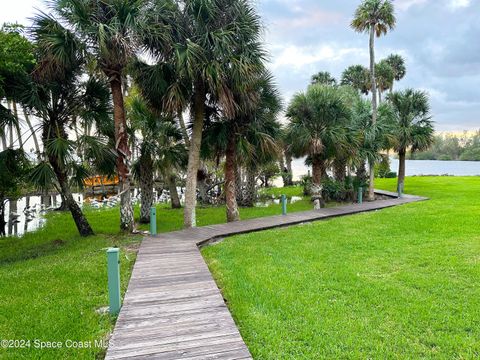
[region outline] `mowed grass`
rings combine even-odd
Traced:
[[[430,200],[372,212],[286,228],[236,236],[201,250],[224,295],[230,309],[252,354],[255,359],[477,359],[480,355],[480,177],[413,177],[406,180],[405,192],[429,197]],[[376,188],[395,190],[395,179],[376,180]]]
[[[20,238],[0,238],[0,339],[21,340],[31,340],[30,347],[5,349],[0,346],[0,359],[88,359],[103,358],[105,351],[102,347],[96,347],[94,342],[105,339],[114,326],[115,319],[106,314],[99,313],[97,310],[108,305],[106,258],[106,248],[113,246],[121,247],[121,267],[122,293],[125,292],[142,236],[126,236],[119,234],[119,209],[115,208],[102,210],[85,210],[86,214],[97,235],[85,239],[78,236],[76,229],[69,213],[55,213],[48,216],[47,225],[40,231],[28,234]],[[183,209],[172,210],[166,205],[159,205],[157,213],[157,227],[159,232],[182,229],[183,217]],[[225,222],[225,207],[204,207],[197,210],[197,222],[199,226]],[[274,204],[268,207],[263,207],[239,210],[243,219],[278,214],[282,211],[279,205]],[[63,346],[59,349],[41,349],[35,348],[34,340],[46,342],[60,342]],[[289,211],[298,211],[310,209],[312,204],[305,198],[289,206]],[[93,346],[84,348],[68,348],[67,340],[78,342]],[[140,229],[147,230],[149,225],[141,225]],[[138,207],[135,212],[138,218]]]

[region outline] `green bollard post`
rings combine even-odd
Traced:
[[[361,204],[362,204],[363,200],[363,189],[364,188],[360,187],[358,189],[358,203]]]
[[[107,261],[108,279],[109,301],[110,306],[109,309],[110,314],[114,315],[119,313],[121,307],[120,286],[120,277],[119,254],[119,248],[109,248],[107,251]]]
[[[157,229],[156,224],[157,226],[156,219],[156,207],[151,207],[150,212],[150,234],[152,235],[156,235],[157,233]]]
[[[287,199],[285,194],[282,194],[281,197],[282,213],[282,215],[286,215],[287,213]]]
[[[403,194],[403,184],[399,184],[398,187],[397,191],[398,193],[398,198],[402,198]]]

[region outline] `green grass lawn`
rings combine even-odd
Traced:
[[[141,236],[123,236],[118,233],[119,225],[119,208],[102,210],[86,210],[86,214],[97,235],[86,239],[79,237],[69,213],[49,214],[46,226],[38,232],[30,233],[20,238],[0,238],[0,339],[31,339],[31,348],[22,349],[0,349],[0,359],[89,359],[102,358],[104,351],[100,348],[73,349],[69,348],[39,350],[34,348],[33,341],[58,341],[65,344],[66,340],[81,341],[92,341],[104,339],[114,326],[114,320],[107,314],[99,314],[95,310],[108,305],[106,262],[106,248],[113,246],[121,247],[122,288],[125,292]],[[159,205],[157,212],[157,227],[159,232],[182,229],[183,209],[173,210],[164,205]],[[197,209],[198,226],[225,222],[225,207],[206,207]],[[282,211],[279,205],[239,210],[243,219],[278,214]],[[298,211],[310,209],[312,204],[305,198],[288,206],[290,211]],[[140,228],[146,230],[149,226],[143,224]]]
[[[261,359],[472,359],[480,357],[480,177],[413,177],[406,180],[405,192],[430,197],[429,201],[405,205],[373,212],[297,226],[237,236],[201,250],[227,300],[229,307],[254,358]],[[395,190],[395,179],[377,180],[376,188]]]

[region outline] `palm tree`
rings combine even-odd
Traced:
[[[312,76],[311,80],[311,84],[318,84],[334,86],[337,84],[336,79],[327,71],[322,71]]]
[[[368,95],[371,88],[370,70],[361,65],[352,65],[343,71],[341,78],[341,85],[348,86],[352,87],[362,94]]]
[[[39,188],[45,188],[54,183],[62,196],[66,206],[70,211],[81,236],[93,235],[93,231],[79,206],[75,201],[72,195],[69,178],[77,179],[81,187],[83,178],[89,175],[82,166],[76,166],[72,155],[77,144],[68,139],[67,128],[75,117],[80,115],[96,117],[99,109],[105,111],[105,107],[98,108],[98,104],[108,103],[109,99],[102,98],[105,92],[98,94],[97,90],[102,87],[93,78],[86,82],[82,81],[84,59],[81,52],[81,45],[78,38],[54,19],[46,15],[40,15],[35,20],[32,32],[38,52],[37,64],[34,70],[30,83],[25,88],[22,95],[22,101],[31,112],[41,119],[42,138],[45,155],[45,161],[40,162],[32,172],[31,178]],[[72,174],[72,170],[76,170],[77,174]],[[94,154],[99,158],[100,154]]]
[[[392,104],[396,128],[395,133],[394,149],[398,153],[399,159],[398,188],[399,192],[403,192],[405,176],[405,160],[407,148],[413,152],[426,150],[432,145],[434,138],[434,131],[433,122],[431,119],[428,95],[424,92],[411,89],[407,89],[400,92],[394,92],[388,95],[388,101]]]
[[[352,127],[353,135],[356,139],[351,160],[357,171],[357,180],[359,186],[363,186],[366,182],[365,162],[374,163],[382,159],[381,151],[390,149],[393,143],[395,127],[394,128],[393,110],[391,106],[387,101],[379,105],[377,122],[373,125],[372,120],[372,106],[369,100],[359,99],[353,103],[352,122]]]
[[[188,0],[183,3],[177,23],[181,26],[175,37],[175,58],[176,72],[182,82],[190,84],[187,98],[191,108],[192,128],[190,143],[185,197],[184,226],[188,228],[196,225],[195,215],[197,176],[200,160],[200,150],[204,120],[207,114],[207,104],[214,106],[218,105],[226,118],[233,119],[239,107],[235,101],[233,94],[247,88],[253,77],[262,66],[264,56],[260,44],[260,20],[252,6],[245,0]],[[169,95],[166,98],[181,99],[174,102],[182,103],[182,98]],[[178,95],[177,87],[172,87],[169,92]]]
[[[379,37],[394,28],[396,21],[393,4],[391,0],[364,0],[356,10],[351,26],[355,31],[363,33],[369,33],[370,65],[372,101],[372,124],[375,124],[377,119],[377,95],[375,71],[375,36]],[[369,190],[368,199],[374,200],[374,164],[370,163],[370,173]]]
[[[128,115],[134,129],[140,132],[141,136],[137,143],[140,155],[138,160],[134,166],[134,175],[140,183],[141,197],[140,223],[149,223],[150,208],[153,203],[154,173],[158,168],[170,190],[173,208],[179,207],[177,200],[174,171],[182,168],[186,161],[186,148],[182,141],[182,135],[172,118],[152,111],[145,100],[140,97],[134,88],[132,95],[127,100]]]
[[[115,126],[115,143],[117,154],[117,171],[119,178],[121,205],[120,212],[120,226],[122,230],[132,231],[134,227],[134,215],[131,201],[129,164],[131,152],[128,143],[127,125],[125,113],[123,83],[125,76],[125,68],[135,53],[141,46],[143,40],[142,35],[147,32],[148,24],[146,15],[152,11],[148,7],[151,3],[139,0],[107,1],[88,0],[78,1],[70,1],[54,0],[54,7],[61,20],[74,30],[85,46],[87,51],[95,60],[99,68],[107,78],[110,86],[113,102],[113,114]]]
[[[386,60],[382,60],[375,65],[375,71],[376,75],[377,87],[379,95],[379,104],[382,100],[382,92],[392,88],[393,87],[393,83],[395,79],[395,74],[394,70]]]
[[[394,72],[394,79],[397,81],[401,81],[399,80],[403,79],[406,74],[406,69],[405,62],[404,58],[400,55],[396,54],[391,54],[386,58],[386,62],[391,66]],[[390,93],[393,92],[393,81],[390,88]]]
[[[312,165],[312,191],[315,197],[321,199],[321,183],[327,167],[326,161],[339,146],[348,146],[345,128],[351,115],[350,110],[345,101],[340,90],[329,86],[315,85],[309,87],[306,93],[299,93],[294,96],[286,112],[289,122],[287,126],[288,136],[292,141],[290,148],[295,157],[308,156]]]

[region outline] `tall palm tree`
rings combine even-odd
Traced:
[[[345,125],[349,122],[351,113],[340,90],[329,86],[315,85],[309,87],[306,93],[299,93],[294,96],[286,112],[289,122],[287,126],[288,136],[292,141],[290,148],[295,157],[308,156],[312,165],[312,191],[315,197],[321,199],[321,183],[326,171],[326,161],[339,146],[348,147]]]
[[[388,95],[388,99],[393,108],[396,129],[395,133],[394,150],[398,153],[399,159],[398,190],[403,192],[405,177],[405,160],[407,148],[413,152],[426,150],[431,146],[434,140],[434,131],[433,122],[431,119],[428,95],[424,92],[411,89],[407,89],[400,92],[394,92]]]
[[[115,143],[117,154],[117,171],[119,178],[121,205],[120,210],[120,226],[122,230],[132,231],[134,227],[134,217],[130,189],[130,175],[129,164],[131,153],[128,144],[128,138],[124,104],[124,88],[125,68],[137,50],[139,50],[143,40],[142,35],[147,31],[148,25],[146,15],[151,11],[148,7],[151,3],[141,0],[118,0],[104,1],[92,0],[72,1],[54,0],[54,7],[61,20],[74,30],[77,35],[82,41],[87,51],[95,60],[99,68],[107,78],[110,86],[113,102],[113,114],[115,126]]]
[[[353,150],[352,165],[356,166],[358,182],[361,187],[366,180],[365,163],[374,163],[382,159],[381,151],[390,149],[394,141],[394,134],[395,130],[393,112],[391,105],[387,101],[380,104],[378,108],[378,117],[375,124],[372,123],[372,106],[370,101],[362,99],[353,102],[352,123],[352,130],[356,139],[355,146]]]
[[[67,128],[75,117],[82,115],[94,117],[98,115],[98,104],[108,103],[109,99],[101,97],[105,92],[98,94],[97,90],[102,87],[93,78],[86,82],[82,81],[84,59],[81,50],[81,44],[78,38],[50,16],[42,15],[35,18],[32,32],[37,50],[37,63],[30,82],[25,88],[22,95],[22,101],[31,112],[41,119],[42,138],[45,155],[45,161],[40,162],[33,171],[31,177],[38,187],[44,188],[54,182],[63,198],[66,206],[70,211],[81,236],[93,235],[93,231],[79,206],[73,198],[69,180],[73,168],[78,173],[73,175],[73,179],[78,179],[81,186],[82,179],[88,175],[82,166],[76,166],[72,156],[74,149],[77,144],[68,139]],[[106,107],[100,107],[100,111],[106,111]],[[94,154],[99,159],[101,154]]]
[[[352,65],[343,71],[341,78],[341,85],[348,86],[352,87],[362,94],[368,95],[371,88],[370,70],[361,65]]]
[[[386,58],[386,62],[391,66],[394,72],[394,80],[399,81],[405,77],[406,73],[406,69],[405,62],[404,58],[400,55],[396,54],[391,54]],[[390,88],[390,92],[393,92],[393,81]]]
[[[369,33],[370,67],[371,82],[372,102],[372,124],[375,124],[377,119],[377,95],[375,71],[375,36],[379,37],[395,27],[396,21],[393,4],[391,0],[364,0],[356,10],[354,17],[351,23],[352,28],[356,31],[362,33]],[[374,163],[370,164],[370,173],[369,190],[368,199],[374,200]]]
[[[233,94],[247,88],[253,77],[261,67],[264,58],[260,43],[261,27],[260,20],[254,9],[247,0],[185,0],[180,9],[180,16],[177,23],[181,25],[175,39],[175,62],[177,76],[189,84],[188,100],[192,119],[192,129],[190,143],[185,197],[184,226],[188,228],[196,225],[195,215],[197,176],[200,160],[200,150],[204,120],[207,114],[207,104],[219,106],[225,118],[234,119],[239,106],[235,101]],[[172,92],[178,95],[177,87],[171,87]]]
[[[382,92],[392,88],[393,87],[393,83],[395,79],[395,74],[394,70],[388,62],[384,59],[375,65],[376,79],[378,92],[379,104],[382,100]]]
[[[319,84],[326,85],[335,86],[337,82],[335,78],[327,71],[322,71],[312,76],[311,80],[311,84]]]

